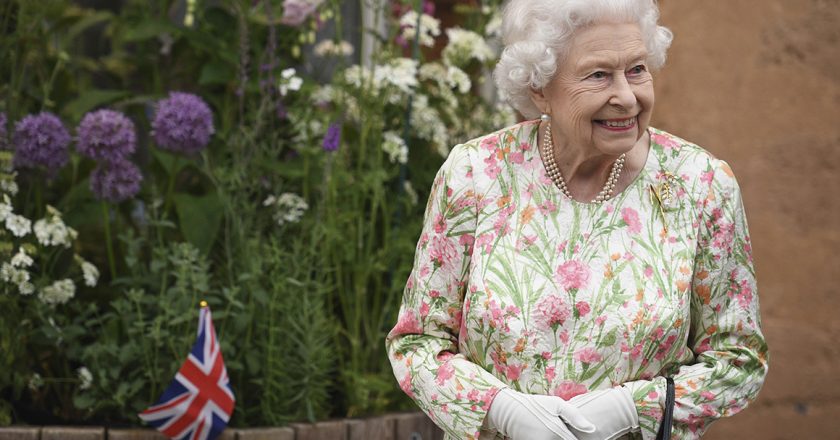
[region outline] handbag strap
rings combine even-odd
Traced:
[[[666,377],[666,382],[667,386],[666,391],[666,401],[662,421],[656,439],[659,440],[670,440],[673,422],[673,412],[675,401],[675,385],[672,377]]]

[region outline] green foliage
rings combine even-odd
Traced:
[[[319,9],[320,19],[335,27],[334,44],[346,39],[356,42],[355,59],[366,49],[375,55],[357,65],[350,56],[306,56],[319,41],[315,19],[296,27],[280,24],[283,0],[199,2],[192,26],[185,25],[184,0],[123,0],[104,10],[85,8],[70,0],[18,1],[0,3],[0,108],[13,123],[28,113],[50,110],[71,127],[92,110],[109,107],[126,113],[137,126],[139,143],[133,159],[144,173],[141,191],[132,201],[105,205],[91,193],[89,176],[96,164],[73,152],[70,165],[51,178],[23,169],[16,178],[20,190],[9,202],[32,219],[46,216],[48,203],[62,211],[64,221],[79,233],[66,255],[41,262],[38,290],[67,275],[82,279],[77,264],[82,256],[104,270],[99,286],[80,286],[73,300],[57,306],[7,290],[0,294],[0,424],[34,421],[62,423],[86,421],[138,424],[136,413],[153,403],[170,381],[193,343],[200,299],[209,301],[237,402],[233,425],[252,426],[349,415],[358,416],[405,408],[407,399],[396,386],[384,349],[384,337],[394,322],[420,228],[427,188],[450,146],[505,124],[512,116],[490,105],[478,91],[487,63],[472,57],[468,46],[459,47],[459,67],[415,54],[395,44],[399,26],[385,7],[390,33],[351,32],[341,14],[342,2],[330,0]],[[174,89],[199,94],[213,109],[216,132],[207,150],[190,157],[158,149],[149,132],[155,101]],[[480,32],[495,12],[460,6],[465,22]],[[325,151],[322,143],[330,125],[342,130],[336,151]],[[309,75],[334,70],[330,84],[319,84]],[[2,263],[12,256],[20,239],[2,253]],[[358,7],[384,8],[385,2],[361,2]]]

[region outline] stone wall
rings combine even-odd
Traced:
[[[666,66],[656,77],[657,98],[654,125],[701,145],[730,163],[742,188],[752,237],[764,329],[770,348],[770,373],[758,400],[742,413],[714,424],[705,439],[774,439],[783,440],[840,438],[840,367],[840,300],[833,279],[840,274],[840,262],[832,257],[840,244],[840,90],[840,0],[659,0],[663,23],[676,34]]]

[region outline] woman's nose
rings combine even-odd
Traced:
[[[635,107],[637,100],[635,94],[626,77],[623,74],[614,76],[615,79],[612,85],[612,95],[609,101],[610,104],[620,106],[626,109],[632,109]]]

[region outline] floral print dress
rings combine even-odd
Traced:
[[[696,145],[650,127],[651,146],[644,169],[629,187],[601,205],[582,203],[566,198],[547,176],[536,143],[539,121],[527,121],[455,147],[435,178],[412,272],[407,282],[397,324],[386,338],[387,351],[400,387],[452,438],[468,439],[493,437],[480,429],[495,394],[505,386],[525,393],[557,395],[565,399],[590,391],[625,384],[635,397],[643,440],[654,440],[662,417],[667,376],[674,377],[676,388],[673,439],[697,439],[715,419],[735,414],[756,397],[767,371],[767,347],[761,331],[751,246],[738,185],[728,165]]]

